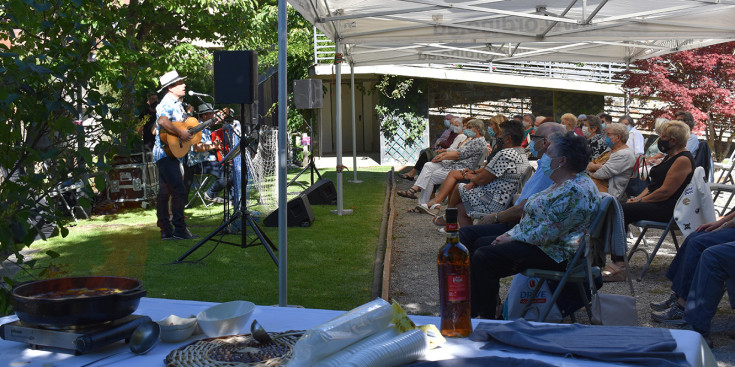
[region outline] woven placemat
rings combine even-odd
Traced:
[[[287,331],[283,333],[269,333],[275,343],[262,344],[252,338],[250,334],[235,335],[202,339],[172,351],[164,360],[165,367],[222,367],[237,366],[270,367],[285,365],[292,355],[293,346],[304,332]]]

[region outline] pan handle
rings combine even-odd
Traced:
[[[135,289],[117,294],[115,295],[117,299],[123,300],[127,300],[139,298],[143,297],[147,294],[147,290],[140,288],[136,289]]]
[[[82,354],[97,348],[104,346],[122,339],[129,339],[133,331],[141,324],[153,321],[147,316],[143,316],[125,324],[94,334],[88,334],[77,337],[74,341],[75,346],[78,352]]]

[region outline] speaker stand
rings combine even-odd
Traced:
[[[247,148],[243,146],[243,139],[240,139],[240,144],[232,150],[237,149],[237,152],[232,152],[225,158],[234,159],[239,153],[241,156],[241,168],[240,172],[241,182],[240,208],[232,214],[230,218],[176,260],[174,264],[182,263],[185,259],[200,247],[219,233],[221,238],[214,240],[217,244],[223,243],[244,248],[252,247],[262,245],[266,250],[277,267],[279,266],[278,260],[274,253],[278,249],[262,230],[254,220],[247,209],[247,198],[246,198],[248,179],[247,169],[247,163],[243,164],[245,160],[245,155],[241,153]],[[241,243],[236,243],[222,240],[226,230],[237,219],[241,219]],[[246,122],[249,122],[250,110],[246,121],[245,110],[245,104],[241,104],[241,132],[244,131]],[[247,232],[247,228],[251,228],[256,237],[248,243]],[[247,106],[252,109],[252,104]],[[222,158],[224,164],[226,159]]]
[[[313,150],[313,141],[311,141],[309,145],[309,161],[308,165],[301,170],[294,178],[288,182],[287,187],[291,185],[304,173],[308,170],[310,170],[310,180],[312,187],[314,184],[314,172],[318,177],[320,181],[322,178],[316,166],[314,161]],[[311,138],[313,138],[313,121],[309,125],[309,133]],[[311,119],[313,120],[313,115]]]

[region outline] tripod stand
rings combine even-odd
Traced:
[[[265,234],[253,219],[250,213],[247,209],[247,199],[245,194],[248,182],[247,165],[242,163],[245,158],[244,150],[247,149],[247,144],[242,144],[243,138],[222,160],[222,165],[232,161],[239,156],[240,158],[240,173],[241,191],[239,207],[232,215],[232,216],[211,233],[206,236],[198,243],[177,259],[174,263],[180,263],[205,243],[210,240],[216,235],[221,233],[220,238],[213,240],[218,243],[223,243],[245,248],[261,245],[265,248],[271,258],[278,268],[279,262],[273,251],[279,251],[273,243]],[[221,240],[225,230],[239,219],[241,222],[241,242],[237,243]],[[241,104],[241,115],[242,125],[248,124],[251,111],[248,110],[248,119],[246,119],[245,112],[245,105]],[[247,228],[251,228],[256,237],[253,240],[248,242]],[[251,108],[252,104],[247,106]]]
[[[309,162],[292,180],[288,182],[287,186],[289,186],[295,182],[300,176],[308,170],[310,170],[310,179],[311,185],[314,185],[314,172],[318,177],[320,181],[322,178],[314,162],[313,149],[313,142],[310,142],[309,147]],[[309,128],[309,136],[313,138],[313,130],[312,126],[313,122],[313,115],[312,118],[312,122],[310,122],[308,126]]]

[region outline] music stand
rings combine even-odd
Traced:
[[[273,251],[279,251],[273,243],[265,234],[253,219],[250,213],[247,209],[247,200],[246,196],[248,180],[247,163],[243,163],[245,156],[241,157],[241,191],[239,208],[235,210],[232,216],[211,233],[206,236],[199,242],[176,260],[174,263],[181,263],[187,257],[212,238],[227,228],[239,218],[241,221],[241,243],[236,243],[222,240],[224,233],[221,234],[219,239],[214,239],[218,243],[223,243],[244,248],[263,245],[277,267],[279,266],[278,260]],[[223,165],[233,160],[240,154],[242,149],[247,149],[242,145],[242,141],[247,141],[247,139],[241,139],[241,142],[226,155],[222,160]],[[247,120],[245,118],[245,104],[241,105],[241,125],[244,125]],[[247,227],[251,228],[256,238],[249,242],[247,238]]]

